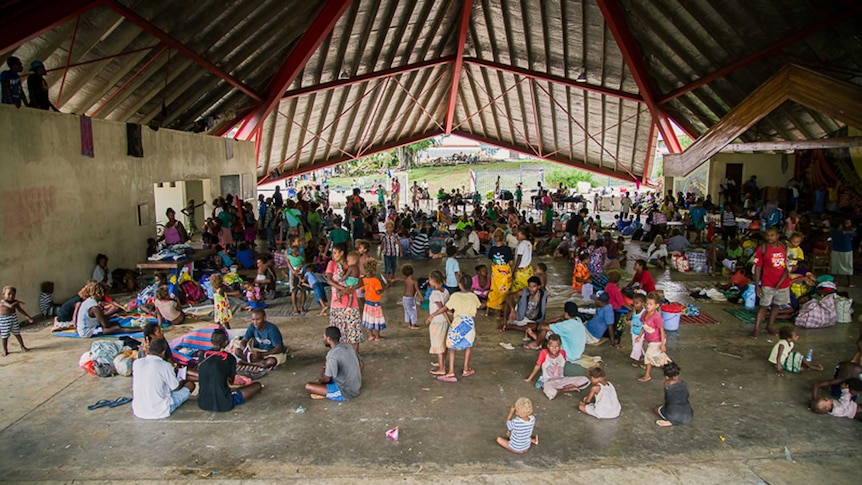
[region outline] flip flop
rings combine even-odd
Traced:
[[[115,401],[107,400],[101,400],[93,404],[88,406],[88,410],[94,410],[99,408],[108,406]]]
[[[526,344],[525,344],[521,346],[523,347],[522,348],[526,350],[538,351],[542,350],[541,347],[533,347]]]
[[[469,370],[464,372],[462,372],[462,377],[468,377],[474,375],[476,371],[472,369]]]
[[[127,397],[120,397],[114,401],[110,402],[107,406],[111,408],[114,408],[131,402],[133,398]]]
[[[457,378],[453,376],[448,376],[442,375],[444,376],[439,376],[438,375],[437,380],[443,381],[441,382],[453,383],[457,382]]]

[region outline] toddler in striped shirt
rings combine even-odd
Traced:
[[[510,410],[507,420],[507,426],[508,430],[506,438],[502,437],[497,437],[497,443],[504,448],[515,453],[520,454],[526,453],[529,449],[531,445],[538,445],[538,436],[533,436],[533,432],[535,425],[535,417],[533,414],[533,408],[531,400],[522,396],[516,401],[514,406]]]

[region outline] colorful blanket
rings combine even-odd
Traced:
[[[215,325],[194,330],[169,342],[173,355],[174,361],[181,365],[192,367],[196,366],[199,362],[199,358],[203,351],[212,349],[211,337],[214,331],[221,326]]]
[[[135,328],[141,326],[134,324],[135,320],[145,319],[147,323],[157,323],[157,318],[150,314],[133,312],[129,313],[119,314],[109,318],[109,322],[118,323],[121,328]],[[126,336],[133,338],[139,339],[143,338],[143,332],[106,335],[99,335],[91,338],[112,338],[116,339]],[[75,328],[51,334],[55,337],[68,338],[85,338],[78,335]],[[163,322],[162,327],[164,328],[170,325],[168,322]]]

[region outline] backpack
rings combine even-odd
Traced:
[[[206,299],[206,295],[202,289],[198,284],[193,281],[187,281],[181,285],[182,290],[185,295],[187,300],[194,303],[202,301]]]

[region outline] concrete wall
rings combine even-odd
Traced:
[[[76,292],[91,274],[97,252],[109,255],[109,268],[132,268],[145,258],[146,239],[154,235],[155,217],[154,184],[158,182],[211,179],[218,181],[221,175],[255,172],[254,143],[234,143],[234,159],[226,160],[224,139],[162,129],[156,132],[144,127],[143,132],[144,158],[127,157],[125,124],[93,119],[95,158],[83,157],[81,153],[79,117],[0,105],[0,165],[3,173],[0,182],[0,285],[14,285],[30,314],[38,313],[37,299],[40,281],[49,280],[56,282],[55,301],[61,302]],[[142,225],[138,224],[138,205],[146,206]],[[210,201],[217,196],[218,184],[212,184],[213,191],[205,197]]]
[[[709,175],[709,193],[715,202],[718,198],[720,182],[725,177],[725,164],[730,163],[743,163],[743,172],[742,183],[746,181],[753,175],[757,175],[758,187],[784,187],[794,175],[795,169],[795,158],[792,154],[787,156],[787,166],[785,170],[782,169],[782,154],[765,154],[719,153],[710,160]]]

